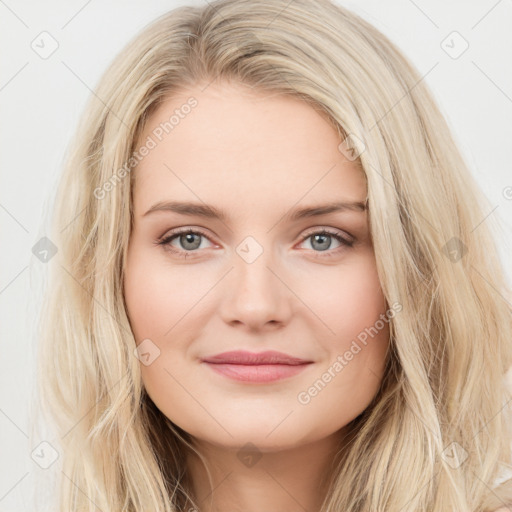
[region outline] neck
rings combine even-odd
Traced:
[[[337,432],[330,436],[311,443],[280,451],[261,451],[252,445],[246,445],[243,449],[224,447],[201,441],[196,441],[198,451],[205,457],[212,479],[211,484],[204,466],[196,454],[188,454],[187,464],[192,483],[195,500],[200,512],[260,512],[264,510],[286,512],[319,512],[327,492],[332,473],[333,461],[340,445],[341,433]]]

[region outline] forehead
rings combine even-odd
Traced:
[[[157,201],[170,199],[191,200],[200,199],[228,207],[230,201],[245,202],[257,208],[269,208],[301,201],[301,197],[311,202],[318,200],[359,200],[366,196],[366,184],[363,173],[357,162],[348,160],[338,148],[341,141],[340,135],[324,113],[298,98],[279,94],[253,90],[247,86],[230,83],[215,84],[183,89],[169,97],[149,116],[137,148],[151,139],[153,147],[134,169],[136,180],[134,199],[136,211]]]

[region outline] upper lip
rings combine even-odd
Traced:
[[[256,353],[245,351],[230,351],[207,357],[202,359],[203,362],[222,364],[258,365],[269,364],[298,365],[313,362],[311,361],[296,357],[277,351],[270,350],[267,351]]]

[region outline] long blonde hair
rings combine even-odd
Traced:
[[[512,363],[512,312],[505,274],[498,256],[487,201],[479,191],[424,80],[404,55],[378,30],[348,10],[327,0],[218,0],[202,7],[183,6],[168,12],[143,29],[112,62],[91,97],[67,157],[56,198],[50,239],[59,250],[50,264],[50,283],[41,315],[37,379],[42,415],[54,424],[57,438],[49,441],[60,454],[58,482],[59,511],[183,511],[195,504],[184,460],[192,439],[162,414],[145,393],[123,295],[125,256],[133,220],[132,193],[139,137],[150,114],[174,91],[219,79],[237,81],[259,90],[294,96],[324,113],[349,147],[356,151],[367,181],[370,227],[381,285],[388,303],[400,302],[403,310],[391,320],[392,334],[386,374],[370,407],[350,424],[349,440],[333,462],[332,481],[321,512],[352,512],[413,510],[418,512],[487,511],[512,502],[511,481],[495,486],[501,470],[511,467],[509,392],[504,375]]]

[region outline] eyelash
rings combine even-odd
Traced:
[[[160,246],[181,258],[186,258],[193,253],[198,252],[198,249],[191,251],[180,250],[173,247],[170,244],[174,239],[183,234],[193,234],[203,236],[209,240],[209,237],[204,233],[202,231],[189,228],[186,228],[181,230],[177,230],[166,236],[156,241],[155,244]],[[318,255],[322,258],[335,256],[340,251],[346,248],[350,248],[354,245],[354,240],[349,240],[345,238],[338,233],[327,229],[321,229],[321,230],[309,233],[301,239],[301,243],[315,235],[326,235],[331,236],[341,243],[342,245],[336,249],[323,251],[312,251],[318,253],[326,253]]]

